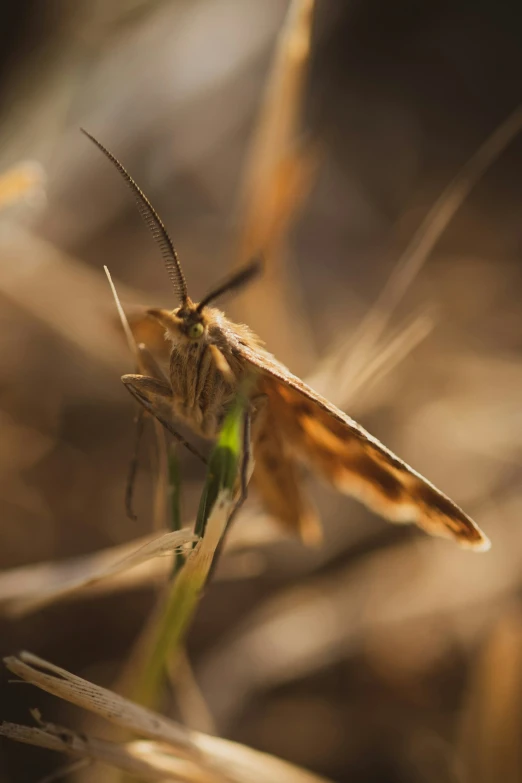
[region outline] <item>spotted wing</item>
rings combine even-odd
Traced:
[[[415,523],[430,534],[454,539],[461,545],[478,550],[487,550],[491,544],[475,523],[450,499],[390,451],[352,419],[312,389],[264,350],[250,348],[235,334],[229,334],[233,352],[261,374],[259,388],[268,398],[268,403],[275,426],[298,456],[341,492],[356,497],[366,505],[392,522]]]

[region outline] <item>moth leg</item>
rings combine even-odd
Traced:
[[[250,477],[252,465],[252,444],[251,440],[252,432],[252,418],[251,411],[247,410],[244,415],[243,428],[242,457],[240,476],[240,493],[231,520],[242,504],[246,501],[248,493],[248,485]]]
[[[252,432],[251,435],[254,444],[257,439],[258,434],[262,429],[265,424],[266,418],[269,413],[269,399],[267,395],[263,393],[258,393],[250,399],[250,424]]]
[[[213,365],[213,357],[209,348],[205,347],[198,362],[197,371],[188,390],[188,395],[186,403],[187,408],[194,410],[199,407],[198,402],[201,398],[208,379],[209,372]]]
[[[226,361],[215,345],[211,344],[204,348],[198,359],[197,369],[191,385],[187,386],[187,394],[190,395],[185,403],[186,415],[196,421],[202,435],[207,438],[215,439],[222,425],[227,408],[232,402],[236,394],[235,384],[229,378],[224,376],[223,370],[215,360],[216,354],[224,363]]]
[[[140,343],[137,345],[138,355],[138,363],[140,374],[161,380],[165,383],[168,383],[168,379],[151,352],[144,343]]]
[[[125,506],[127,517],[134,521],[138,518],[133,509],[133,500],[135,483],[139,461],[139,450],[144,428],[145,411],[143,407],[139,407],[136,419],[135,439],[132,456],[129,465],[125,493]]]
[[[132,456],[129,464],[125,492],[125,505],[127,517],[132,520],[138,519],[133,509],[133,501],[134,489],[139,463],[139,451],[144,429],[144,421],[146,413],[144,407],[140,405],[135,421],[135,437]],[[150,351],[144,343],[140,343],[136,346],[138,355],[137,360],[138,367],[142,374],[146,374],[163,381],[167,382],[166,377]]]
[[[130,374],[122,376],[121,380],[132,395],[143,407],[146,411],[157,419],[171,435],[194,455],[206,464],[206,458],[193,446],[173,427],[172,420],[173,397],[171,387],[166,381],[144,375]]]
[[[170,418],[172,414],[172,405],[173,399],[171,387],[165,380],[138,374],[128,374],[121,377],[122,382],[135,399],[151,414],[157,418],[159,414],[164,418]]]

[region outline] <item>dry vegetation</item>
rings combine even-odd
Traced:
[[[9,737],[73,756],[70,780],[166,780],[231,782],[336,780],[363,783],[487,783],[522,780],[521,621],[522,552],[520,475],[522,374],[520,297],[521,89],[512,76],[521,58],[509,10],[484,3],[327,3],[320,0],[219,0],[40,4],[27,0],[13,6],[1,57],[0,190],[0,636],[8,670],[41,690],[1,680],[3,730]],[[366,426],[468,510],[492,539],[492,552],[480,557],[410,529],[391,526],[308,478],[324,522],[324,545],[311,551],[288,539],[261,510],[253,492],[237,516],[211,585],[198,602],[207,571],[199,571],[184,620],[172,624],[172,551],[195,553],[178,593],[202,563],[207,570],[228,513],[215,517],[205,544],[192,549],[191,531],[167,532],[166,465],[157,459],[158,428],[148,428],[136,487],[137,520],[126,518],[123,501],[136,412],[118,377],[134,369],[102,267],[108,264],[130,320],[139,304],[170,305],[167,277],[126,190],[82,135],[80,125],[94,133],[124,161],[168,223],[196,297],[261,245],[267,254],[265,278],[225,307],[232,318],[248,322],[280,359]],[[0,782],[39,781],[64,766],[61,755],[3,740],[0,759]],[[205,476],[200,462],[179,450],[183,524],[194,520]],[[156,650],[169,658],[168,683],[157,676]],[[161,710],[162,718],[108,688]]]

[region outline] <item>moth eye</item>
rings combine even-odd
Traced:
[[[188,334],[189,338],[195,340],[199,339],[204,333],[204,328],[202,323],[196,322],[189,327]]]

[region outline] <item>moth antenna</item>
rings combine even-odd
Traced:
[[[182,305],[186,303],[188,299],[187,287],[186,282],[175,248],[163,222],[147,197],[117,158],[93,136],[82,128],[82,133],[94,143],[116,168],[122,176],[133,193],[141,216],[159,247],[167,271]]]
[[[104,270],[110,286],[124,333],[126,337],[130,351],[137,357],[138,352],[137,345],[131,330],[128,320],[124,311],[115,286],[112,279],[110,272],[107,266],[104,266]]]
[[[227,277],[223,282],[205,296],[197,306],[198,313],[213,300],[230,291],[236,291],[249,283],[259,275],[262,271],[262,261],[261,257],[256,257],[241,269]]]

